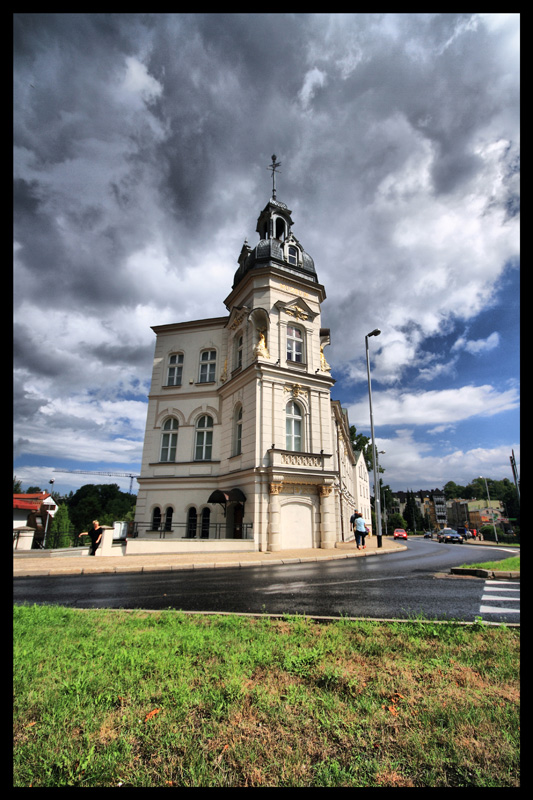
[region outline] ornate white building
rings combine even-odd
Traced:
[[[136,538],[128,540],[128,552],[203,550],[284,550],[292,548],[334,548],[337,542],[353,538],[348,522],[355,507],[368,497],[366,520],[370,523],[368,476],[363,458],[356,461],[351,444],[347,414],[329,395],[335,382],[323,351],[330,342],[330,332],[321,325],[321,305],[326,297],[312,259],[292,233],[291,211],[275,197],[275,160],[273,156],[273,194],[257,220],[258,244],[252,249],[245,240],[239,258],[233,286],[225,302],[227,316],[153,327],[156,343],[135,522]]]

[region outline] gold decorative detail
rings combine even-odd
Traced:
[[[320,367],[322,371],[331,371],[331,368],[327,361],[326,361],[323,350],[323,345],[321,345],[320,348]]]
[[[318,493],[320,497],[326,497],[330,495],[333,489],[333,487],[332,486],[328,486],[322,485],[323,486],[318,486]]]
[[[258,331],[259,335],[259,340],[257,344],[254,349],[254,355],[269,359],[270,358],[267,347],[266,342],[265,336],[263,331]]]
[[[226,358],[224,363],[224,367],[220,377],[221,382],[225,382],[227,378],[227,358]]]
[[[295,307],[285,309],[286,313],[300,320],[304,321],[308,319],[308,314],[301,309],[297,306],[293,306]]]
[[[282,492],[283,484],[281,483],[270,483],[269,486],[269,490],[270,494],[277,495],[281,493]]]
[[[293,384],[289,386],[284,386],[284,392],[288,392],[292,393],[292,395],[296,400],[300,394],[307,393],[308,390],[304,389],[303,391],[301,384]]]
[[[234,320],[229,327],[229,330],[233,331],[234,330],[239,326],[245,317],[246,316],[246,312],[244,312],[236,316]]]

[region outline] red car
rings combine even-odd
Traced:
[[[394,531],[393,538],[396,539],[406,539],[406,541],[408,537],[406,531],[403,529],[395,529]]]

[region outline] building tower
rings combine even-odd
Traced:
[[[313,260],[293,234],[291,210],[276,198],[276,156],[272,156],[272,195],[257,220],[258,243],[252,249],[246,240],[240,253],[231,291],[224,302],[229,315],[224,317],[152,327],[157,336],[136,515],[137,538],[135,546],[157,541],[158,548],[179,548],[284,550],[292,548],[333,547],[341,538],[350,538],[348,521],[356,498],[356,471],[346,412],[329,395],[334,382],[324,354],[331,333],[321,325],[321,305],[327,295],[318,280]]]

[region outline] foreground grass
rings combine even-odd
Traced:
[[[14,607],[14,786],[249,787],[357,787],[378,786],[439,787],[468,786],[498,787],[519,785],[519,629],[479,625],[360,622],[343,620],[323,625],[301,617],[279,620],[184,614],[180,612],[79,611],[56,607]]]
[[[462,566],[470,568],[505,571],[520,571],[520,556],[514,556],[503,560],[497,561],[489,561],[470,564],[463,564]]]

